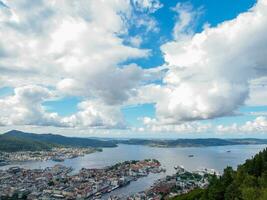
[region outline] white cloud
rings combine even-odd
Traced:
[[[142,42],[142,38],[139,36],[134,36],[136,37],[131,37],[129,38],[129,42],[132,46],[136,47],[140,47],[140,46]]]
[[[135,64],[122,65],[125,60],[136,58],[141,58],[149,56],[150,50],[139,48],[141,41],[137,36],[131,46],[124,43],[128,38],[128,29],[134,22],[128,19],[141,20],[135,14],[136,8],[146,19],[141,26],[151,28],[152,19],[145,12],[155,12],[161,5],[156,1],[137,1],[138,7],[133,7],[132,2],[127,0],[113,0],[105,1],[93,0],[89,1],[53,0],[49,1],[39,0],[34,1],[18,0],[10,1],[2,0],[5,6],[1,6],[0,13],[0,38],[6,38],[0,41],[0,87],[9,86],[15,88],[15,95],[1,100],[1,106],[6,112],[0,114],[1,124],[8,125],[24,124],[31,125],[76,126],[92,127],[96,126],[105,127],[124,127],[119,106],[135,93],[135,89],[143,79],[143,69]],[[24,96],[34,88],[39,88],[35,85],[42,85],[44,90],[50,93],[52,87],[56,94],[62,96],[66,95],[83,97],[85,102],[81,103],[79,112],[68,118],[62,118],[56,113],[48,113],[41,105],[47,97],[45,96],[32,104],[30,98]],[[25,98],[25,103],[20,103],[18,99]],[[33,94],[39,96],[38,92],[34,90]],[[20,94],[21,89],[24,93]]]
[[[164,98],[162,86],[155,84],[148,84],[150,85],[145,85],[141,87],[139,87],[136,91],[136,95],[130,99],[129,99],[127,103],[128,105],[137,104],[155,103],[158,101],[160,101],[161,98]]]
[[[143,17],[134,18],[133,22],[136,27],[141,29],[142,27],[144,30],[143,36],[144,35],[150,32],[159,32],[159,30],[157,22],[155,19],[149,16],[141,16]]]
[[[176,12],[178,16],[176,17],[178,18],[174,26],[173,31],[173,36],[175,40],[182,39],[185,37],[188,37],[192,35],[193,33],[193,29],[195,25],[198,20],[199,16],[203,13],[202,8],[202,7],[195,9],[193,7],[189,2],[185,3],[180,3],[180,2],[176,4],[176,5],[172,10]]]
[[[52,92],[46,88],[40,86],[32,85],[26,86],[15,88],[14,95],[8,96],[0,100],[0,108],[1,112],[0,119],[0,123],[2,126],[21,125],[51,126],[61,127],[65,127],[78,128],[76,127],[85,128],[95,127],[100,128],[125,128],[124,120],[120,110],[120,106],[113,106],[107,105],[102,102],[94,101],[84,101],[78,104],[79,111],[72,115],[65,117],[61,117],[56,113],[52,112],[47,112],[45,108],[42,103],[48,100],[54,99],[57,97],[54,91]]]
[[[250,92],[249,97],[246,101],[246,104],[252,106],[262,106],[267,105],[267,100],[266,102],[267,96],[267,77],[262,77],[251,81],[250,84]]]
[[[79,93],[104,99],[112,97],[111,101],[120,103],[128,98],[128,91],[138,84],[142,77],[142,69],[134,65],[125,66],[125,67],[119,65],[130,58],[137,58],[149,56],[149,51],[125,45],[123,39],[117,35],[127,34],[128,25],[124,18],[130,15],[132,10],[130,2],[124,0],[98,1],[94,0],[90,1],[76,3],[72,1],[37,1],[34,3],[26,1],[9,1],[3,2],[9,7],[4,9],[6,16],[0,25],[0,36],[5,39],[0,42],[1,52],[6,52],[0,62],[1,82],[16,87],[24,84],[36,84],[40,83],[50,86],[54,86],[63,79],[72,80],[78,84],[77,88],[84,89]],[[118,87],[120,94],[112,95],[114,91],[109,91],[110,87],[114,88]],[[130,80],[126,82],[120,80],[122,76]],[[18,20],[14,21],[11,17],[16,14]],[[29,75],[31,78],[24,78]]]
[[[249,112],[250,115],[257,116],[267,116],[267,112],[265,111],[256,111],[254,112]]]
[[[63,126],[60,122],[59,116],[55,113],[47,113],[41,104],[44,100],[52,98],[54,96],[51,91],[45,88],[39,86],[31,85],[20,87],[15,89],[14,95],[3,98],[5,99],[0,99],[0,108],[1,112],[0,119],[0,124],[5,125],[37,125],[46,126],[46,125]]]
[[[213,125],[212,122],[208,123],[203,123],[198,121],[190,122],[184,122],[173,124],[168,124],[163,121],[160,121],[154,118],[146,117],[143,118],[143,122],[144,126],[135,130],[142,132],[147,131],[147,132],[170,133],[176,133],[178,134],[191,133],[195,134],[200,133],[208,135],[209,134],[217,134],[221,135],[230,134],[246,135],[251,134],[267,134],[267,120],[266,116],[258,116],[253,120],[247,121],[243,124],[234,123],[230,125]]]
[[[210,127],[190,121],[214,118],[233,114],[242,105],[246,103],[250,105],[266,105],[267,93],[264,84],[267,77],[267,58],[265,54],[267,50],[267,4],[265,0],[261,0],[249,11],[241,14],[233,20],[224,22],[215,27],[205,26],[202,32],[193,35],[192,28],[195,20],[201,13],[201,9],[195,11],[187,4],[178,4],[174,9],[177,13],[178,18],[173,30],[173,41],[169,41],[161,47],[166,62],[163,66],[153,69],[145,70],[135,64],[131,63],[126,65],[125,61],[137,58],[144,58],[150,55],[150,50],[140,48],[143,38],[139,35],[129,36],[128,31],[131,26],[144,30],[141,36],[153,31],[158,31],[157,21],[150,15],[162,7],[161,3],[157,0],[108,0],[74,1],[53,0],[49,1],[39,0],[31,2],[25,0],[3,1],[5,6],[1,6],[0,13],[0,37],[5,39],[0,41],[0,87],[10,86],[16,89],[14,95],[0,99],[0,125],[44,125],[75,127],[99,127],[103,128],[124,127],[123,117],[120,110],[122,106],[132,104],[155,103],[156,112],[155,123],[146,124],[147,128],[157,130],[193,131],[208,130]],[[82,97],[83,101],[79,106],[79,111],[71,116],[62,117],[55,113],[48,113],[41,104],[48,99],[56,95],[61,97],[66,95]],[[164,84],[146,84],[158,80],[162,80]]]
[[[83,101],[78,105],[79,109],[80,110],[76,113],[68,117],[62,118],[62,122],[68,126],[72,127],[89,128],[87,127],[106,128],[126,128],[122,114],[120,111],[120,107],[117,106],[117,107],[106,105],[100,102],[94,101]]]
[[[161,132],[182,133],[206,133],[213,129],[211,124],[205,124],[197,122],[189,122],[177,124],[168,124],[162,123],[156,119],[154,118],[144,117],[146,118],[143,118],[144,127],[142,127],[139,131]]]
[[[239,133],[243,134],[250,133],[266,133],[267,131],[267,118],[262,116],[260,116],[255,119],[256,120],[248,121],[242,125],[233,124],[229,126],[220,125],[216,127],[216,128],[218,132],[227,133]]]
[[[163,7],[163,5],[161,4],[159,0],[132,0],[133,3],[137,10],[142,11],[149,11],[147,12],[153,13],[157,11],[159,9]]]
[[[174,124],[183,121],[214,118],[233,114],[240,106],[244,104],[249,95],[249,87],[250,81],[262,77],[266,77],[267,67],[267,59],[264,52],[267,52],[267,36],[266,32],[267,26],[267,4],[265,0],[260,0],[252,9],[247,12],[241,14],[231,21],[227,21],[220,24],[215,27],[207,27],[200,33],[164,44],[161,48],[169,70],[163,80],[165,84],[162,88],[164,97],[160,98],[156,103],[157,118],[161,121]]]

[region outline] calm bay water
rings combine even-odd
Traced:
[[[116,148],[104,148],[102,152],[98,152],[81,157],[66,160],[60,164],[73,167],[76,172],[83,167],[86,168],[100,168],[127,160],[140,160],[148,158],[154,158],[159,160],[164,168],[166,168],[166,173],[156,174],[152,174],[133,182],[127,186],[114,191],[103,197],[104,199],[108,196],[117,194],[124,195],[132,194],[143,190],[150,187],[154,181],[169,174],[173,174],[175,172],[174,167],[176,165],[182,165],[189,170],[195,170],[201,168],[211,168],[221,172],[227,165],[236,168],[238,164],[242,164],[246,159],[250,158],[265,147],[267,145],[241,145],[227,146],[205,147],[172,148],[160,148],[137,145],[120,145]],[[52,161],[44,161],[42,162],[28,162],[20,164],[21,167],[28,168],[43,168],[52,166],[60,163]],[[194,155],[194,157],[188,157],[188,155]],[[11,166],[0,167],[3,168],[7,168]]]

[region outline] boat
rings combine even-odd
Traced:
[[[9,164],[9,162],[5,160],[0,160],[0,166],[4,166]]]
[[[100,198],[102,197],[102,193],[101,192],[97,192],[95,195],[95,197]]]
[[[191,154],[189,155],[187,156],[189,157],[193,157],[195,156]]]
[[[0,162],[0,166],[5,166],[9,164],[8,162]]]
[[[174,169],[178,170],[179,169],[184,169],[184,166],[182,165],[176,165],[175,164]]]
[[[63,162],[65,160],[62,158],[53,158],[52,161],[59,162]]]
[[[117,189],[118,187],[119,189],[119,186],[115,186],[113,187],[106,192],[110,193],[112,191]]]

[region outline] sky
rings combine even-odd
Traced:
[[[39,133],[54,133],[72,136],[89,137],[158,138],[186,138],[219,137],[226,138],[251,137],[266,138],[267,128],[267,0],[227,0],[221,1],[187,0],[52,0],[47,1],[43,0],[0,0],[0,133],[13,129]]]

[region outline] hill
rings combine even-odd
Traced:
[[[84,138],[70,137],[66,137],[61,135],[47,134],[38,134],[22,132],[22,131],[13,130],[8,132],[7,132],[0,136],[0,150],[5,151],[12,151],[17,150],[15,151],[24,150],[30,150],[49,149],[54,146],[59,146],[80,147],[115,147],[116,145],[114,142],[110,141],[105,141],[101,140]]]
[[[222,176],[218,178],[214,176],[207,189],[198,189],[190,192],[184,195],[178,196],[172,200],[266,200],[267,198],[267,148],[261,152],[255,155],[252,159],[248,159],[243,165],[238,166],[237,170],[234,170],[230,167],[225,168]]]
[[[174,140],[146,139],[131,139],[123,140],[107,139],[107,140],[96,138],[88,138],[68,137],[60,135],[52,134],[42,134],[28,133],[16,130],[13,130],[0,135],[0,151],[6,151],[35,150],[42,150],[50,149],[55,146],[82,147],[91,147],[95,148],[108,147],[115,147],[119,144],[138,145],[144,145],[156,147],[195,147],[216,146],[248,144],[267,144],[267,140],[250,138],[244,139],[220,139],[216,138],[194,139],[178,139]]]
[[[0,135],[0,151],[10,152],[19,151],[35,151],[46,150],[50,150],[51,148],[56,146],[57,145],[38,141],[37,141],[30,139],[17,138],[17,137],[6,135]]]
[[[207,138],[203,139],[184,139],[168,140],[142,139],[138,139],[120,140],[116,142],[123,144],[136,145],[145,145],[159,147],[193,147],[216,146],[235,145],[239,145],[244,144],[242,145],[253,144],[267,144],[267,140],[263,139],[256,139],[252,138],[242,139],[228,139],[210,138]]]

